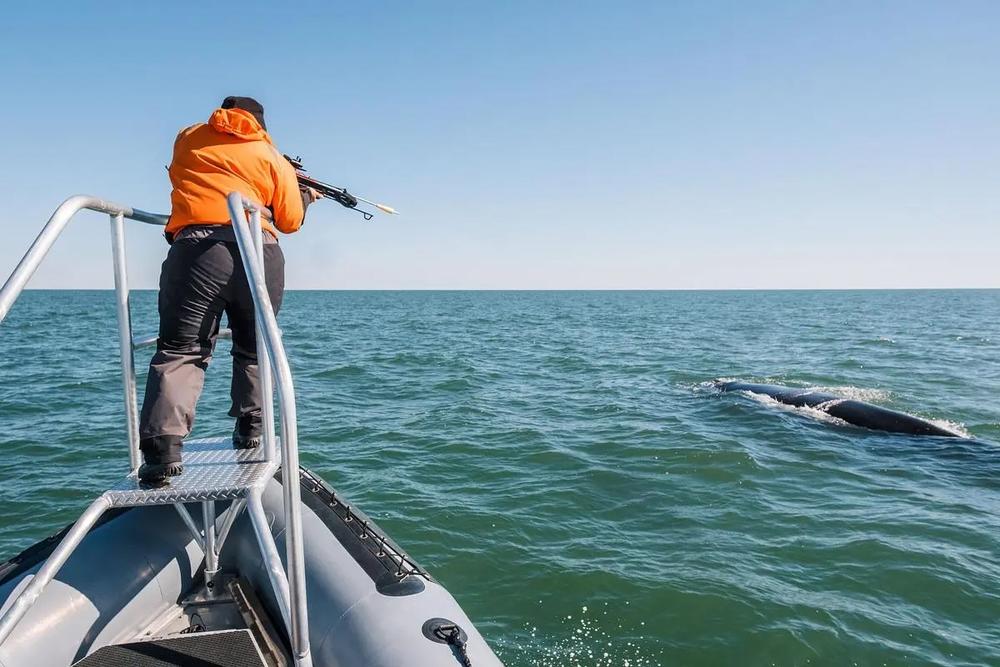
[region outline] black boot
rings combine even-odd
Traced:
[[[159,463],[155,464],[147,463],[143,463],[138,470],[138,477],[141,484],[152,487],[164,486],[169,483],[167,478],[179,475],[183,472],[183,465],[179,462],[173,462],[171,463]]]
[[[232,438],[232,441],[234,449],[251,449],[259,447],[261,443],[262,422],[260,414],[251,413],[237,418]]]
[[[140,467],[137,474],[141,485],[154,487],[167,485],[169,477],[179,475],[184,471],[181,462],[181,450],[182,440],[180,436],[165,435],[145,438],[140,441],[140,448],[143,454],[144,463]]]

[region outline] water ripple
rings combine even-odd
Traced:
[[[304,461],[367,511],[452,591],[510,666],[776,664],[953,665],[1000,664],[1000,445],[1000,343],[1000,291],[936,292],[501,293],[289,293],[280,317],[297,384]],[[19,302],[0,330],[0,391],[6,456],[0,460],[0,546],[9,555],[61,527],[125,468],[112,295],[104,292],[32,292]],[[972,439],[945,442],[838,427],[771,406],[719,397],[707,383],[720,376],[816,387],[963,425]],[[199,412],[196,435],[227,432],[228,344],[221,344]],[[153,329],[156,295],[139,292],[132,303],[139,330]],[[70,339],[50,323],[73,323]]]

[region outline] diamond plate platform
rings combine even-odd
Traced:
[[[157,488],[142,488],[135,475],[131,474],[106,492],[103,496],[115,507],[126,507],[233,499],[245,496],[248,489],[272,476],[278,464],[269,464],[263,458],[263,449],[233,450],[230,438],[211,438],[185,441],[182,452],[182,460],[184,471],[181,475],[169,478],[169,485]]]

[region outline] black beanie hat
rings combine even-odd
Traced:
[[[229,96],[222,101],[221,108],[226,109],[234,108],[249,111],[259,123],[262,129],[267,130],[264,118],[264,110],[262,105],[257,101],[251,97]]]

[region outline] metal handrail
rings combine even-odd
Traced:
[[[258,364],[261,369],[262,393],[267,398],[270,394],[270,373],[263,372],[267,364],[262,353],[269,359],[275,375],[280,415],[282,442],[281,454],[286,532],[286,562],[289,591],[289,634],[297,663],[309,663],[309,644],[300,494],[296,404],[292,375],[265,282],[261,215],[264,208],[236,191],[227,197],[228,209],[254,302],[258,343]],[[265,446],[269,437],[273,440],[273,418],[269,419],[267,411],[271,403],[264,398],[264,426],[272,431],[265,433]],[[253,513],[262,514],[259,491],[247,503]],[[247,225],[247,211],[250,219]]]
[[[149,224],[163,226],[167,224],[168,216],[151,213],[87,195],[76,195],[67,199],[57,208],[0,291],[0,323],[4,320],[10,309],[33,274],[69,221],[80,210],[86,209],[109,214],[113,220],[117,215]]]
[[[0,324],[4,320],[25,286],[74,215],[80,211],[86,209],[109,214],[111,221],[112,244],[119,340],[123,385],[123,397],[126,415],[131,470],[137,469],[140,463],[137,402],[126,265],[125,259],[124,218],[160,226],[167,225],[168,216],[152,213],[88,195],[75,195],[65,200],[54,212],[0,291]]]
[[[273,411],[272,369],[276,376],[282,435],[281,459],[285,513],[287,575],[283,570],[262,506],[263,484],[255,484],[246,496],[246,507],[288,632],[297,667],[311,667],[307,614],[302,529],[295,396],[291,373],[264,278],[262,217],[270,219],[269,210],[237,193],[231,193],[226,201],[255,307],[264,430],[264,458],[270,464],[268,478],[277,466]],[[155,214],[86,195],[69,197],[57,208],[0,291],[0,324],[74,214],[85,209],[106,213],[111,217],[112,244],[120,352],[131,467],[134,473],[140,461],[134,348],[156,341],[153,337],[132,338],[125,252],[124,218],[161,226],[167,224],[168,216]],[[91,504],[27,586],[0,618],[0,640],[1,644],[110,504],[105,493]],[[216,535],[214,501],[203,502],[203,539],[183,505],[177,510],[204,550],[206,575],[217,570],[219,551],[243,501],[236,502],[223,521],[222,530]]]

